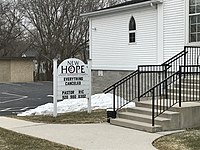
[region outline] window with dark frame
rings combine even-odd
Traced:
[[[136,37],[135,39],[136,35],[135,32],[136,34],[136,25],[134,17],[132,16],[129,23],[129,43],[135,43],[136,41]]]
[[[200,40],[200,0],[189,0],[189,42],[199,42]]]

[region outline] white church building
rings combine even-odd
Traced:
[[[138,65],[160,64],[184,49],[184,46],[193,46],[199,45],[200,39],[200,0],[132,0],[118,5],[88,13],[82,14],[82,16],[89,18],[90,32],[90,59],[92,59],[92,69],[98,73],[98,75],[103,75],[105,71],[129,71],[136,70]]]

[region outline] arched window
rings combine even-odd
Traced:
[[[132,16],[129,23],[129,43],[135,43],[136,39],[135,40],[136,29],[136,25],[134,17]]]

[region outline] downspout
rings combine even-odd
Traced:
[[[163,29],[164,31],[163,26],[163,1],[161,0],[159,4],[158,2],[156,3],[155,4],[154,0],[152,0],[150,4],[151,7],[155,9],[157,9],[157,28],[156,26],[157,39],[156,44],[157,42],[156,46],[157,44],[157,58],[156,63],[158,64],[162,64],[164,60],[164,44],[163,42],[164,40]]]
[[[92,57],[92,31],[93,33],[92,26],[92,18],[89,18],[89,58],[91,61]]]

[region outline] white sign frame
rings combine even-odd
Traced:
[[[64,80],[68,78],[78,78],[76,77],[78,76],[74,77],[69,74],[71,74],[73,75],[72,71],[74,72],[75,70],[73,70],[75,67],[72,66],[73,64],[69,67],[67,69],[67,65],[64,69],[62,67],[62,72],[59,71],[61,65],[66,65],[66,62],[71,62],[75,61],[80,63],[81,65],[82,63],[82,67],[85,67],[85,70],[83,71],[84,68],[82,68],[78,66],[76,66],[76,71],[76,75],[79,75],[84,72],[86,72],[85,74],[81,74],[84,76],[80,79],[82,80],[81,83],[83,83],[87,85],[87,88],[83,86],[79,85],[70,86],[70,89],[74,91],[80,88],[81,90],[85,90],[88,92],[84,94],[87,95],[88,102],[88,107],[87,112],[90,113],[91,113],[91,62],[93,61],[89,60],[88,59],[88,64],[83,63],[81,60],[74,58],[64,60],[58,67],[57,63],[57,59],[53,59],[53,105],[53,116],[56,117],[57,115],[57,103],[58,99],[61,99],[61,95],[60,97],[61,91],[59,90],[62,90],[64,88],[68,88],[66,84],[67,82],[64,83],[65,86],[61,85],[62,83],[63,78]],[[76,89],[75,90],[71,89],[72,87]],[[65,73],[63,73],[63,70],[65,70]],[[81,71],[83,72],[80,73],[80,70]],[[70,77],[66,76],[69,75]],[[87,81],[84,80],[87,79]],[[70,97],[69,99],[71,99]]]

